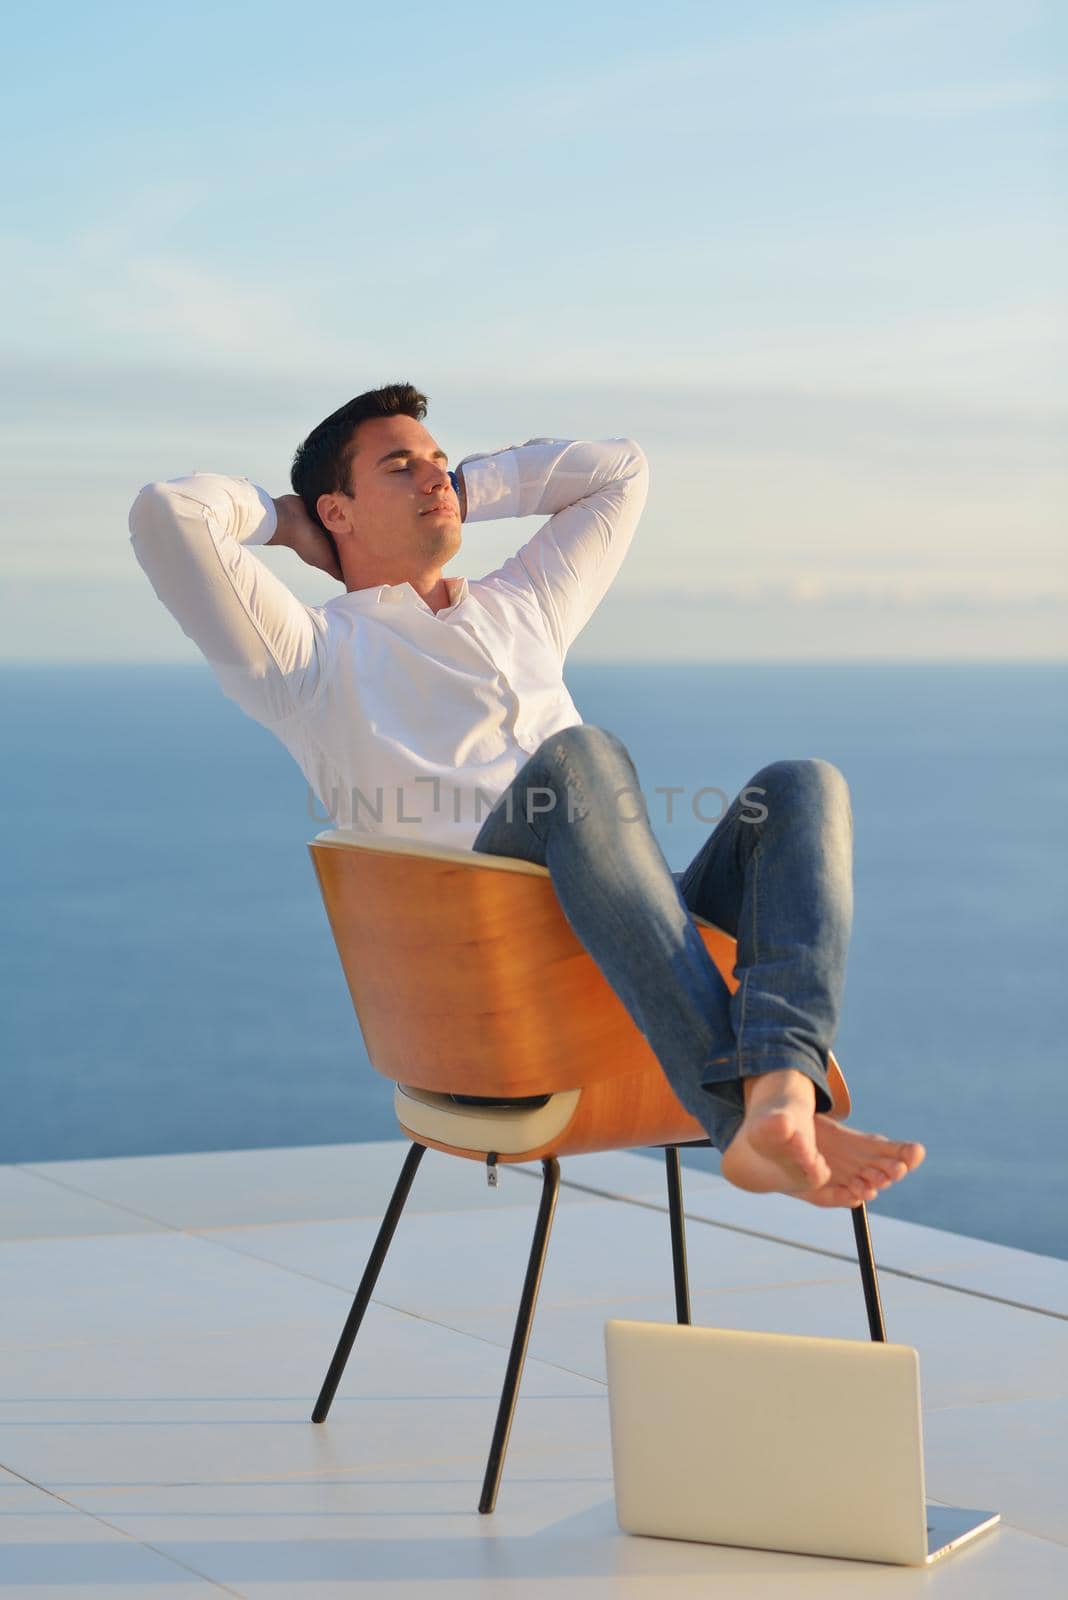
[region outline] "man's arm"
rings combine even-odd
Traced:
[[[620,569],[644,506],[648,488],[648,468],[642,449],[629,438],[596,442],[538,439],[488,455],[466,457],[458,469],[468,495],[466,522],[508,516],[549,515],[549,519],[517,553],[483,581],[489,584],[533,593],[562,658],[593,613]]]
[[[281,721],[314,695],[318,682],[320,636],[309,609],[247,547],[284,540],[308,559],[295,540],[298,519],[286,496],[278,504],[249,481],[212,474],[197,474],[177,480],[145,486],[131,509],[129,524],[134,552],[157,595],[209,661],[225,693],[256,719],[268,725]]]

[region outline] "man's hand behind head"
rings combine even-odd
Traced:
[[[277,531],[267,543],[274,546],[288,546],[307,564],[324,571],[339,581],[344,582],[336,548],[333,542],[320,526],[309,517],[300,497],[295,494],[288,494],[274,499],[278,522]]]

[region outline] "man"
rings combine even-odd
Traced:
[[[157,594],[206,656],[226,694],[285,743],[339,827],[406,835],[546,864],[565,915],[648,1040],[678,1096],[723,1151],[722,1174],[745,1190],[785,1192],[820,1206],[856,1206],[919,1166],[924,1148],[848,1129],[828,1119],[827,1055],[836,1032],[852,913],[852,819],[845,780],[824,760],[779,761],[761,770],[728,810],[685,873],[672,876],[640,803],[637,776],[624,746],[609,732],[584,725],[562,679],[564,656],[617,575],[645,502],[648,468],[634,442],[541,440],[464,460],[455,474],[424,424],[426,397],[397,383],[359,396],[321,423],[296,452],[290,494],[274,499],[247,480],[204,474],[143,488],[130,514],[133,547]],[[461,524],[508,515],[549,518],[504,566],[477,581],[442,574],[461,546]],[[320,607],[305,606],[251,552],[257,544],[283,545],[344,583],[346,590]],[[737,937],[739,990],[730,996],[693,925],[692,911]]]

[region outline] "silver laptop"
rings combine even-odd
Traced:
[[[999,1514],[925,1504],[918,1355],[908,1346],[612,1320],[605,1325],[616,1506],[620,1527],[628,1533],[907,1565],[927,1565],[999,1522]]]

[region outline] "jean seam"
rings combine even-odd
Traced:
[[[584,820],[589,810],[586,792],[581,780],[577,778],[574,768],[566,753],[566,746],[556,745],[556,757],[565,774],[565,790],[569,790],[573,787],[577,791],[582,812],[581,816],[576,810],[574,820]],[[565,795],[565,803],[570,814],[570,806],[569,801]]]
[[[545,842],[537,832],[529,815],[523,814],[519,819],[525,828],[528,835],[540,852],[544,852]],[[514,804],[510,815],[508,811],[507,803],[505,803],[504,817],[508,827],[514,827],[516,821]],[[523,813],[529,811],[524,798]],[[491,813],[491,817],[495,814]]]
[[[545,851],[545,841],[537,830],[529,816],[524,816],[523,823],[535,844],[540,846],[540,850]],[[505,818],[509,827],[515,826],[515,818],[510,819]],[[523,798],[523,811],[529,810],[526,804],[526,794]]]
[[[757,841],[751,856],[752,872],[752,963],[743,976],[740,1004],[739,1021],[736,1043],[736,1056],[740,1069],[744,1059],[745,1031],[747,1016],[748,990],[753,966],[759,964],[759,901],[760,861],[763,839]]]

